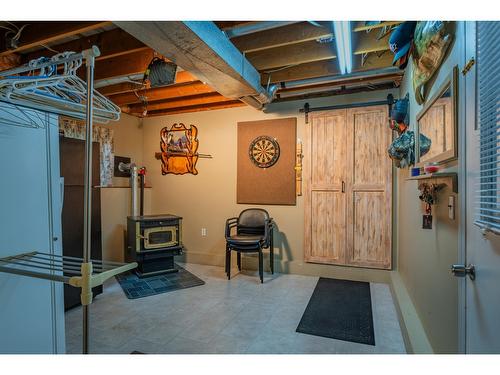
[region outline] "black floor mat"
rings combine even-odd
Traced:
[[[371,345],[375,345],[370,289],[370,283],[326,278],[320,278],[312,295],[296,331],[302,333]]]
[[[133,299],[140,298],[163,293],[175,290],[197,286],[205,284],[205,282],[175,263],[175,268],[179,270],[178,272],[141,278],[132,272],[129,272],[118,275],[116,277],[128,299]]]

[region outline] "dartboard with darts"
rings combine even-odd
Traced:
[[[250,159],[257,167],[262,168],[268,168],[274,165],[278,161],[280,154],[280,150],[278,141],[274,138],[266,135],[262,135],[254,139],[251,143],[249,149],[249,155]]]

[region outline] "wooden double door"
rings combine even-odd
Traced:
[[[392,231],[392,163],[386,152],[391,141],[391,131],[388,127],[388,106],[372,106],[370,107],[337,110],[313,113],[307,126],[304,149],[305,215],[305,261],[310,262],[387,269],[391,269],[392,247],[391,243]]]

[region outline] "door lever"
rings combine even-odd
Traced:
[[[345,193],[345,183],[346,182],[342,181],[341,188],[341,192],[344,193]]]
[[[451,266],[451,271],[454,276],[459,277],[465,277],[467,274],[471,280],[475,280],[476,273],[475,272],[475,266],[471,264],[467,265],[468,266],[464,265],[456,264]]]

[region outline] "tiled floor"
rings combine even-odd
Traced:
[[[297,333],[295,331],[317,282],[318,277],[282,274],[265,274],[265,284],[260,284],[255,274],[239,274],[227,282],[223,268],[194,264],[182,264],[185,268],[205,281],[206,285],[133,300],[127,299],[119,285],[114,279],[105,284],[105,290],[90,306],[90,352],[95,353],[129,353],[136,351],[147,353],[188,353],[192,354],[209,353],[305,353],[309,354],[334,353],[406,353],[394,305],[388,285],[372,283],[371,290],[376,346],[367,345]],[[76,308],[66,313],[66,344],[68,353],[81,353],[81,308]]]

